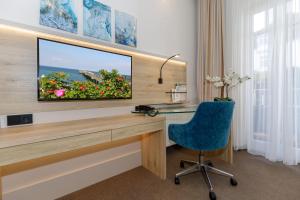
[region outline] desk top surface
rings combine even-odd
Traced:
[[[195,105],[191,106],[178,107],[162,108],[158,109],[160,115],[161,114],[173,114],[188,113],[192,113],[196,112],[197,108],[197,105]]]
[[[197,109],[198,105],[191,105],[187,106],[177,106],[179,107],[174,106],[166,107],[156,108],[158,112],[158,114],[172,114],[195,113]],[[144,114],[138,111],[132,111],[132,113],[140,114]]]
[[[67,137],[79,135],[89,132],[91,133],[133,126],[137,125],[157,122],[165,120],[165,118],[160,116],[154,117],[149,117],[138,115],[131,114],[127,115],[118,116],[97,118],[80,120],[69,121],[63,122],[43,124],[34,125],[18,127],[6,128],[0,129],[0,149],[26,144],[34,143],[37,142],[57,139]]]

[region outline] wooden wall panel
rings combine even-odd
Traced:
[[[114,49],[113,52],[126,54],[133,56],[133,81],[133,98],[130,100],[111,100],[89,101],[48,102],[37,102],[37,37],[41,37],[45,38],[70,43],[70,40],[54,36],[42,36],[37,33],[28,33],[16,30],[12,30],[0,29],[0,115],[24,113],[29,112],[41,112],[80,109],[107,107],[127,106],[139,104],[162,103],[170,103],[170,94],[165,93],[175,86],[176,82],[186,83],[186,65],[184,62],[172,61],[165,67],[163,72],[164,84],[160,86],[157,82],[160,67],[164,60],[161,58],[144,55],[119,49]],[[71,43],[84,46],[105,50],[112,51],[111,47],[106,47],[79,41],[72,41]]]

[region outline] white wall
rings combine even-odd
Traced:
[[[29,199],[32,200],[41,198],[50,200],[65,194],[67,192],[71,192],[95,183],[95,181],[104,179],[140,165],[140,145],[136,143],[98,153],[93,155],[85,156],[32,170],[5,177],[3,182],[4,200],[25,200]],[[117,9],[136,16],[138,23],[138,49],[147,52],[167,56],[180,53],[182,59],[188,62],[187,71],[188,93],[188,100],[193,101],[196,99],[196,82],[195,78],[196,52],[196,0],[102,0],[101,2],[111,6],[113,10]],[[35,26],[39,26],[39,0],[28,0],[24,1],[16,0],[0,0],[0,19]],[[91,109],[78,111],[66,111],[42,113],[34,113],[34,123],[44,123],[58,121],[122,114],[130,112],[131,107],[120,107],[122,108],[104,109]],[[74,0],[76,11],[78,14],[79,35],[82,35],[82,0]],[[4,127],[5,120],[5,116],[0,117],[0,127]],[[69,169],[63,168],[62,166],[73,166]],[[76,181],[81,179],[86,179],[83,181]],[[114,16],[112,19],[114,24]],[[96,177],[94,173],[98,173]],[[63,190],[59,189],[63,186]]]
[[[189,100],[195,100],[196,98],[195,92],[196,88],[195,76],[196,50],[196,0],[111,0],[102,0],[101,2],[111,6],[113,10],[117,9],[128,13],[136,17],[138,22],[138,49],[144,51],[161,55],[168,56],[178,53],[182,54],[182,59],[188,62],[188,74]],[[24,1],[16,0],[0,0],[0,18],[33,26],[39,26],[39,4],[40,0],[28,0]],[[76,12],[78,15],[78,24],[79,34],[82,35],[82,17],[83,15],[82,0],[74,0]],[[112,17],[112,29],[114,31],[114,17]]]

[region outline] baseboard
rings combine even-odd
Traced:
[[[124,154],[96,163],[86,166],[85,167],[54,176],[46,178],[37,182],[31,183],[27,185],[23,185],[19,187],[12,190],[4,191],[4,196],[3,200],[53,200],[55,199],[79,190],[114,176],[135,168],[141,165],[141,150],[135,150],[137,151],[127,152]]]

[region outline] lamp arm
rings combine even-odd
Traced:
[[[160,79],[162,76],[162,70],[166,63],[173,58],[177,56],[178,55],[174,55],[170,57],[162,64],[160,71]]]

